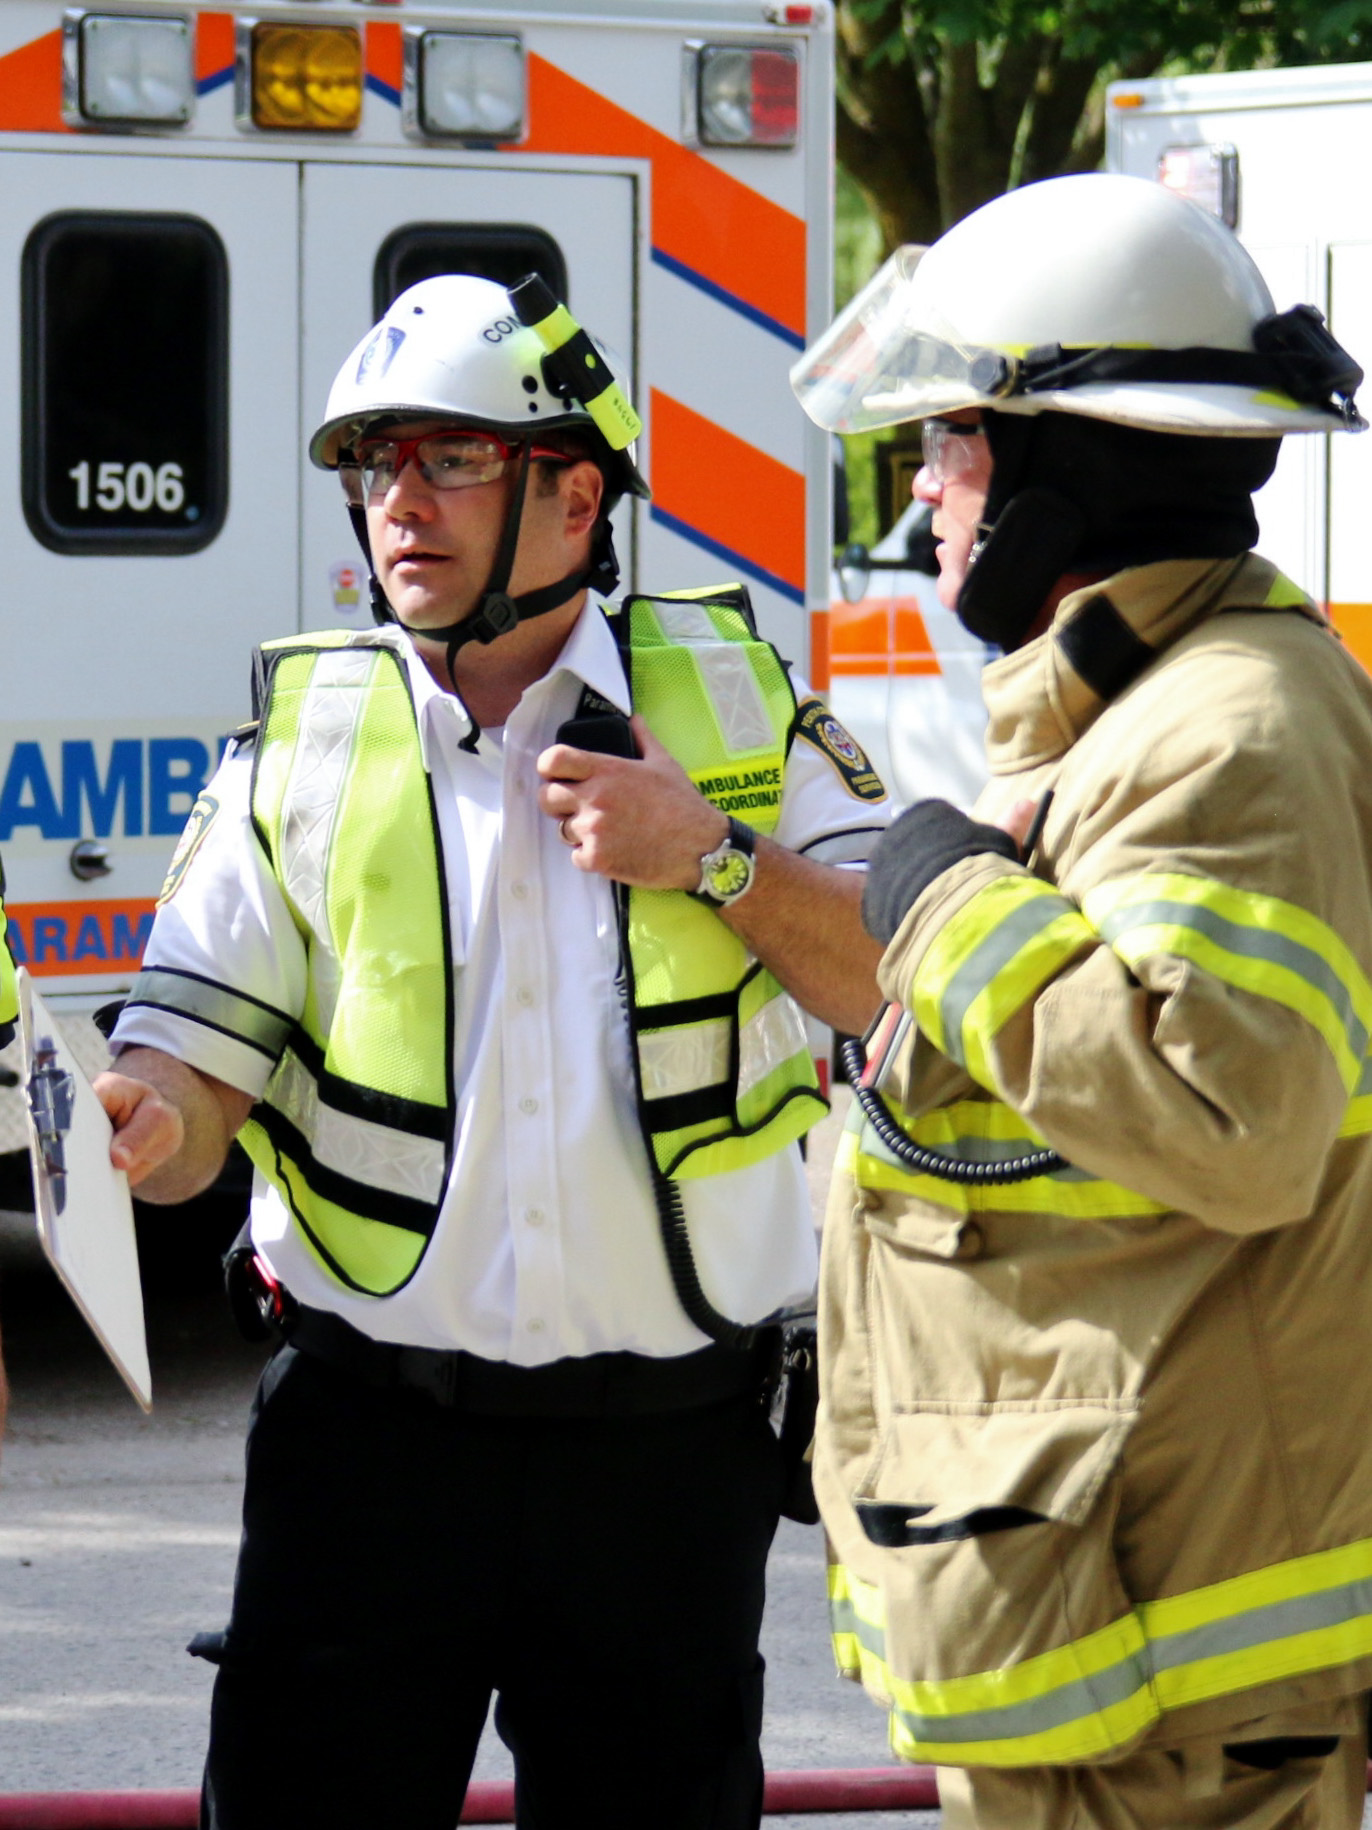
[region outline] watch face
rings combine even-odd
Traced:
[[[730,847],[711,865],[708,873],[710,893],[722,901],[743,892],[751,880],[753,861],[742,851]]]

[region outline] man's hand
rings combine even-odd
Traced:
[[[112,1167],[127,1172],[131,1188],[135,1186],[180,1150],[185,1133],[181,1113],[151,1085],[111,1070],[99,1075],[92,1086],[115,1130],[109,1151]]]
[[[888,946],[913,904],[940,875],[965,859],[989,851],[1018,862],[1021,843],[1012,831],[978,822],[943,800],[925,800],[907,809],[887,831],[874,849],[863,899],[863,922],[870,935]],[[1018,806],[1008,818],[1013,822],[1017,820]]]
[[[120,1051],[117,1069],[98,1076],[93,1086],[116,1130],[109,1155],[113,1167],[127,1171],[131,1185],[140,1186],[141,1199],[160,1204],[180,1203],[207,1188],[222,1168],[230,1143],[252,1109],[253,1096],[197,1070],[158,1049],[136,1045]]]
[[[544,784],[539,792],[539,807],[559,824],[577,868],[645,889],[695,889],[700,879],[700,858],[723,842],[728,832],[728,817],[710,804],[637,714],[629,721],[641,754],[637,761],[557,744],[542,753],[536,766]]]

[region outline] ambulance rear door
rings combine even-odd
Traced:
[[[0,291],[0,341],[10,352],[7,385],[0,387],[0,449],[10,454],[10,484],[0,492],[0,680],[0,837],[14,950],[52,993],[90,1007],[130,984],[173,845],[232,728],[249,715],[248,664],[252,644],[294,624],[297,566],[298,195],[295,164],[158,149],[124,154],[86,141],[61,150],[0,150],[0,265],[17,281]]]

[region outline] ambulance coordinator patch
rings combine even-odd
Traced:
[[[179,887],[194,856],[207,834],[220,809],[218,800],[207,794],[201,794],[196,801],[172,857],[168,872],[157,901],[158,906],[162,906],[172,898]]]
[[[814,698],[803,701],[798,708],[795,733],[824,755],[833,766],[850,794],[861,801],[876,802],[886,798],[886,788],[861,747],[821,700]]]

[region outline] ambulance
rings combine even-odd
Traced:
[[[1107,92],[1107,166],[1113,171],[1160,181],[1215,213],[1235,229],[1262,271],[1279,311],[1306,301],[1323,311],[1337,340],[1372,372],[1372,191],[1367,182],[1367,148],[1372,142],[1372,63],[1153,79],[1112,85]],[[1298,436],[1285,439],[1275,476],[1257,498],[1261,550],[1329,611],[1351,651],[1372,668],[1372,545],[1367,536],[1372,498],[1372,437]]]
[[[475,272],[508,284],[532,270],[624,359],[645,425],[639,455],[654,497],[616,511],[626,586],[671,589],[741,578],[749,587],[762,632],[803,669],[828,612],[829,444],[793,401],[788,366],[831,317],[833,18],[823,0],[540,0],[536,11],[495,0],[301,0],[236,6],[153,0],[64,9],[54,0],[2,0],[0,16],[0,346],[0,449],[10,453],[10,484],[0,494],[0,843],[12,942],[90,1068],[104,1063],[91,1012],[129,989],[177,835],[247,704],[251,648],[275,634],[366,623],[368,591],[335,477],[314,470],[303,455],[339,361],[400,290],[439,271]],[[0,1095],[0,1152],[22,1145],[22,1113],[15,1087]]]

